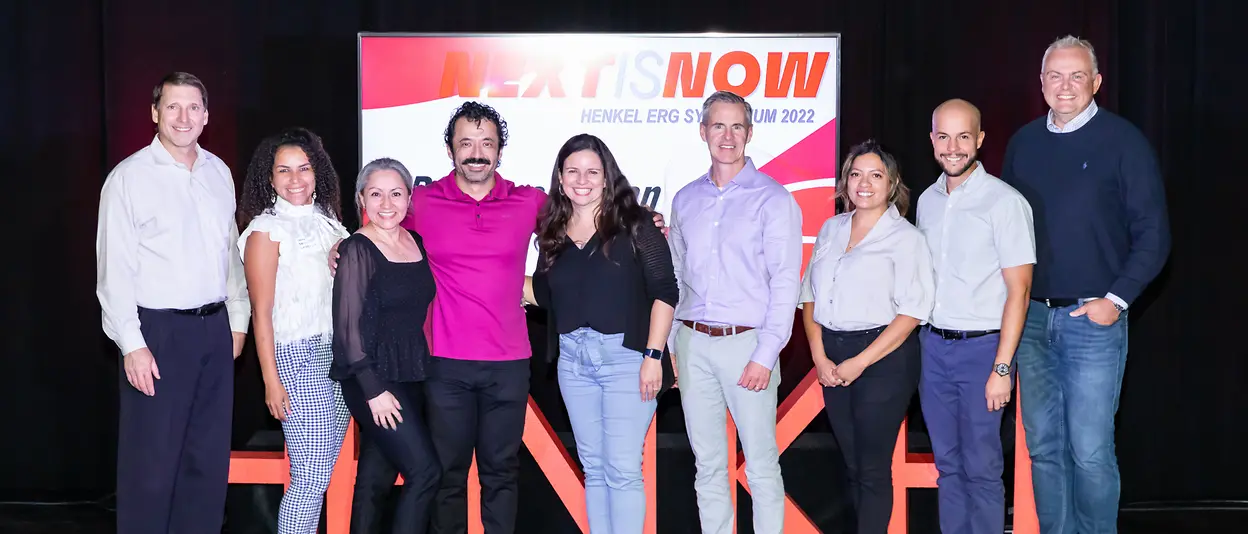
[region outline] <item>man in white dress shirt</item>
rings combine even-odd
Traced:
[[[936,281],[935,306],[922,338],[922,367],[919,392],[938,471],[939,518],[942,532],[975,534],[1003,532],[1005,512],[1002,445],[1000,437],[1002,412],[1011,397],[1014,354],[1019,344],[1028,307],[1033,265],[1036,257],[1031,206],[1018,191],[987,172],[976,156],[984,138],[978,109],[967,101],[955,99],[943,103],[933,112],[931,135],[935,158],[945,173],[919,197],[917,213],[918,228],[925,234],[932,255]]]
[[[151,113],[157,132],[153,142],[125,159],[110,172],[102,188],[97,233],[97,296],[101,305],[104,332],[117,344],[122,354],[117,477],[117,531],[125,534],[220,533],[228,478],[233,390],[233,360],[240,354],[251,316],[240,257],[236,248],[235,189],[230,170],[219,158],[199,146],[197,140],[208,121],[207,94],[202,81],[188,73],[172,73],[155,86]]]

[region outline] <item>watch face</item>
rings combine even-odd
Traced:
[[[1003,363],[999,363],[995,365],[995,372],[1001,376],[1005,376],[1009,374],[1010,369],[1008,365]]]

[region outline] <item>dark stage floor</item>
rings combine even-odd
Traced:
[[[10,534],[111,534],[115,532],[112,523],[112,513],[101,506],[0,506],[0,533]],[[1202,511],[1180,512],[1128,512],[1124,511],[1119,522],[1121,534],[1192,534],[1244,532],[1248,521],[1248,512],[1206,512]],[[244,529],[223,531],[232,534],[236,532],[276,532],[273,526],[254,525]],[[931,528],[919,530],[917,523],[926,522],[916,517],[912,517],[913,532],[936,532]],[[696,532],[696,530],[663,530],[664,534],[668,532]],[[826,530],[826,534],[833,534],[842,530]],[[746,528],[740,529],[742,533],[750,531]]]
[[[836,462],[828,461],[830,446],[818,435],[804,435],[782,457],[787,489],[794,499],[827,534],[843,532],[845,502],[840,493],[827,488],[839,486],[842,476]],[[109,499],[96,504],[58,505],[24,505],[0,504],[0,533],[31,534],[102,534],[115,532]],[[660,435],[659,468],[665,483],[659,487],[660,533],[697,533],[693,488],[693,459],[683,435]],[[1248,511],[1145,511],[1123,510],[1119,530],[1124,534],[1186,534],[1248,532]],[[522,462],[521,512],[518,522],[522,533],[558,534],[576,532],[575,526],[538,470],[537,464],[525,453]],[[229,496],[226,532],[233,534],[266,534],[275,532],[276,512],[281,493],[281,486],[233,486]],[[910,525],[912,534],[937,534],[935,490],[912,490]],[[750,534],[748,496],[741,491],[742,509],[740,534]]]

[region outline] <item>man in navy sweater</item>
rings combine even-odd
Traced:
[[[1098,107],[1092,99],[1101,82],[1092,45],[1069,35],[1054,42],[1044,53],[1040,79],[1050,113],[1022,127],[1009,141],[1001,178],[1024,195],[1034,210],[1037,259],[1030,304],[1017,357],[1023,420],[1032,463],[1033,488],[1042,533],[1116,533],[1120,480],[1114,445],[1114,422],[1126,359],[1128,331],[1126,310],[1161,270],[1169,253],[1170,237],[1164,189],[1155,153],[1140,131],[1120,116]]]

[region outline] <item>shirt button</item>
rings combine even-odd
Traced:
[[[714,226],[718,226],[719,222],[717,221],[716,220],[713,224]]]

